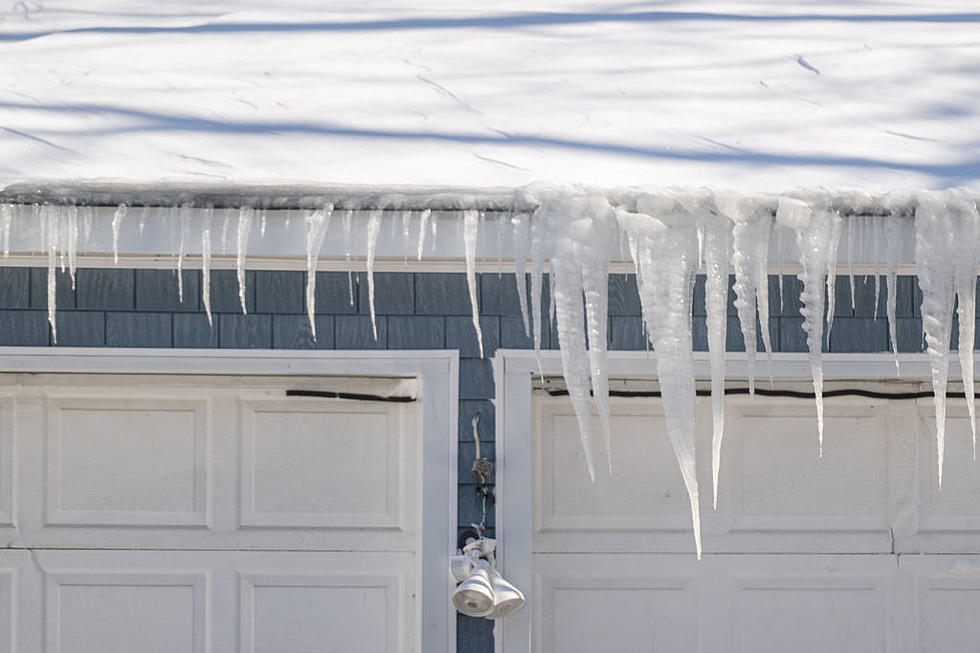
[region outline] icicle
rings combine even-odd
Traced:
[[[48,318],[52,334],[52,343],[57,344],[57,328],[56,319],[57,297],[56,292],[57,276],[58,238],[60,227],[59,212],[52,207],[44,206],[41,210],[42,220],[46,228],[48,257],[47,276],[47,306]]]
[[[612,208],[602,195],[557,195],[543,200],[533,219],[546,223],[551,237],[553,249],[550,261],[550,275],[563,371],[578,422],[585,460],[591,480],[595,482],[595,475],[590,423],[591,410],[590,381],[594,394],[605,441],[610,472],[611,466],[606,345],[608,262],[615,235]]]
[[[879,237],[881,226],[882,216],[873,216],[873,241],[874,261],[873,268],[875,288],[874,299],[874,319],[877,320],[878,316],[878,307],[880,295],[880,280],[878,256],[879,248]]]
[[[208,321],[210,326],[213,327],[213,323],[211,309],[210,275],[211,261],[211,228],[213,217],[213,206],[209,206],[204,207],[202,219],[202,300]]]
[[[545,220],[536,217],[531,220],[531,243],[530,247],[531,259],[531,293],[532,327],[533,343],[538,365],[539,374],[543,377],[542,364],[540,355],[541,343],[544,332],[544,326],[542,319],[543,271],[547,233],[547,224]]]
[[[424,209],[420,215],[420,220],[417,250],[417,260],[420,261],[422,260],[425,241],[427,230],[427,224],[431,213],[431,209]]]
[[[67,226],[68,231],[66,235],[67,241],[69,271],[71,282],[71,287],[73,291],[76,289],[76,275],[77,251],[79,231],[78,226],[78,209],[74,206],[69,206],[67,210],[68,223]]]
[[[348,209],[345,212],[343,220],[346,267],[348,281],[349,303],[352,307],[354,305],[353,284],[353,275],[351,263],[352,233],[352,221],[353,211]]]
[[[121,224],[127,213],[128,209],[126,203],[120,203],[113,216],[112,224],[113,256],[114,265],[118,265],[119,237]]]
[[[316,341],[315,313],[315,289],[318,258],[326,235],[333,209],[332,204],[326,204],[322,209],[314,212],[306,217],[306,244],[307,266],[306,301],[306,305],[309,324],[313,340]]]
[[[140,213],[139,224],[139,233],[142,238],[144,231],[146,219],[149,211],[150,206],[143,206]]]
[[[804,319],[803,329],[806,333],[817,414],[818,438],[820,457],[823,452],[823,398],[822,335],[824,310],[826,305],[824,290],[827,278],[832,275],[836,265],[836,255],[840,232],[841,216],[827,207],[824,198],[817,197],[812,206],[800,200],[780,197],[777,218],[781,224],[795,230],[802,269],[798,276],[803,285],[801,313]]]
[[[898,218],[894,216],[886,224],[886,313],[892,349],[895,358],[896,376],[900,376],[900,366],[897,343],[897,323],[896,319],[897,297],[897,269],[901,244],[901,224]],[[876,280],[878,279],[877,248],[877,235],[875,241],[875,272]],[[877,312],[878,288],[876,285],[876,294],[875,306]]]
[[[2,241],[3,255],[5,259],[9,257],[10,247],[10,238],[11,226],[13,218],[13,207],[8,204],[0,204],[0,238]]]
[[[657,373],[662,394],[666,428],[689,495],[697,556],[701,557],[699,492],[695,460],[694,402],[695,396],[691,331],[691,299],[697,252],[696,235],[690,214],[680,209],[677,203],[666,197],[641,197],[637,202],[638,214],[617,210],[620,227],[629,231],[636,244],[639,291],[643,316],[657,356]]]
[[[86,206],[81,208],[82,224],[82,236],[83,252],[89,244],[94,220],[94,211],[92,206]]]
[[[228,251],[228,237],[232,216],[232,211],[228,209],[224,209],[224,218],[222,226],[221,241],[222,254],[226,255]]]
[[[531,338],[527,303],[527,284],[526,264],[530,249],[530,234],[529,215],[522,213],[512,217],[511,221],[513,225],[513,250],[515,269],[515,279],[525,336]]]
[[[464,226],[464,233],[463,237],[466,268],[466,275],[473,322],[476,333],[480,358],[484,357],[482,331],[480,323],[476,284],[475,261],[479,223],[479,213],[473,210],[467,210],[463,212]]]
[[[238,219],[237,230],[237,235],[236,266],[240,303],[243,315],[247,313],[246,302],[246,285],[245,272],[246,256],[249,234],[254,213],[254,209],[243,206],[240,210]]]
[[[959,303],[961,366],[969,362],[970,370],[962,369],[965,389],[972,425],[975,421],[973,402],[973,344],[977,266],[980,260],[976,245],[980,235],[980,220],[975,203],[951,192],[946,194],[924,193],[919,195],[915,218],[916,237],[915,256],[922,296],[921,312],[927,352],[932,372],[937,442],[938,486],[942,487],[945,441],[946,395],[950,341],[954,301]],[[964,330],[968,332],[969,342],[965,337]]]
[[[784,230],[774,225],[777,236],[777,246],[778,256],[777,265],[778,287],[780,312],[784,314],[785,310],[784,275],[783,268],[785,253]]]
[[[724,393],[727,322],[728,271],[730,258],[732,223],[727,217],[704,212],[701,217],[705,222],[704,260],[706,273],[705,300],[711,380],[711,397],[713,420],[712,456],[713,506],[717,510],[722,445],[724,434]]]
[[[267,213],[265,209],[260,212],[260,238],[264,238],[266,232],[267,224]]]
[[[179,303],[183,303],[183,266],[185,255],[185,243],[190,231],[191,211],[191,206],[186,204],[180,208],[179,239],[177,265],[178,295]]]
[[[850,298],[852,313],[855,311],[856,307],[855,293],[854,256],[855,239],[854,236],[854,228],[855,216],[848,216],[847,221],[847,258],[849,282]]]
[[[381,226],[382,210],[373,210],[369,212],[369,218],[366,236],[366,266],[368,289],[368,296],[373,338],[377,342],[377,332],[375,306],[375,296],[374,273],[375,250]]]
[[[510,214],[504,214],[502,213],[498,215],[496,222],[496,238],[497,260],[497,269],[498,279],[502,277],[503,269],[504,231],[505,226],[510,223]]]
[[[772,222],[771,203],[730,196],[718,197],[720,210],[733,220],[733,248],[732,263],[735,273],[734,289],[736,294],[735,303],[743,336],[747,360],[749,392],[754,395],[755,361],[757,345],[756,318],[759,309],[763,343],[771,361],[771,344],[768,321],[768,282],[767,271],[769,236]]]

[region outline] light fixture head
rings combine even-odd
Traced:
[[[493,592],[494,600],[493,608],[490,613],[486,615],[486,619],[500,619],[506,617],[520,609],[525,603],[525,598],[522,592],[501,576],[501,575],[492,564],[489,569],[489,575]]]
[[[453,594],[453,603],[458,611],[469,616],[478,617],[488,616],[494,609],[495,605],[493,588],[489,573],[489,564],[484,560],[480,559],[475,561],[474,567],[468,578],[457,587]]]

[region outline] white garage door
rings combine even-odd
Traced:
[[[812,399],[729,397],[719,507],[712,511],[710,455],[699,455],[705,557],[695,560],[686,492],[666,435],[659,399],[613,399],[613,476],[608,475],[604,454],[598,454],[596,484],[589,482],[569,400],[537,391],[531,403],[534,416],[532,452],[532,546],[533,599],[530,603],[532,650],[540,652],[653,651],[771,652],[980,651],[980,556],[970,554],[980,552],[980,463],[973,462],[968,418],[961,402],[951,401],[943,491],[937,489],[932,401],[888,401],[846,397],[827,400],[824,457],[819,459]],[[710,399],[699,399],[699,452],[710,452]],[[909,386],[863,384],[867,387],[893,392]]]
[[[0,516],[6,550],[0,551],[0,651],[67,653],[342,652],[415,652],[419,579],[419,401],[400,403],[286,395],[292,389],[416,395],[415,380],[306,377],[5,374],[0,376]]]

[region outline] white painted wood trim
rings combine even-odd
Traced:
[[[0,372],[49,373],[114,373],[272,375],[358,375],[415,377],[421,380],[421,493],[422,526],[418,570],[421,591],[416,617],[418,628],[417,650],[421,653],[454,653],[456,649],[455,614],[450,596],[455,587],[448,572],[448,557],[455,553],[457,520],[457,452],[459,356],[457,350],[349,351],[313,351],[75,348],[4,347],[0,351]]]
[[[531,448],[532,427],[531,396],[534,375],[558,376],[562,371],[559,351],[548,350],[536,355],[534,351],[498,349],[493,360],[496,384],[497,503],[496,510],[498,556],[504,576],[524,592],[528,603],[520,612],[497,623],[495,630],[495,653],[531,653],[531,619],[535,609],[534,582],[531,553],[532,509]],[[851,379],[876,380],[929,381],[931,373],[926,354],[900,354],[901,377],[896,377],[894,356],[887,353],[823,354],[825,381]],[[651,378],[656,376],[656,355],[652,352],[609,352],[609,377]],[[773,355],[772,372],[774,378],[785,381],[810,380],[810,361],[807,353],[777,353]],[[748,377],[745,353],[727,354],[727,379],[738,382]],[[696,376],[707,379],[710,373],[708,353],[695,353]],[[756,366],[757,377],[761,379],[768,373],[764,356],[759,355]],[[951,380],[959,376],[959,367],[954,355],[950,360]]]

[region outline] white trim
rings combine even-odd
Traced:
[[[525,593],[529,605],[513,616],[497,622],[495,636],[497,653],[531,653],[531,623],[535,602],[531,551],[532,511],[531,454],[532,442],[531,405],[532,377],[540,372],[548,376],[561,374],[560,354],[556,351],[542,351],[539,358],[533,351],[498,349],[493,360],[496,385],[496,442],[497,494],[496,513],[498,556],[504,576]],[[848,379],[927,381],[931,374],[926,354],[900,354],[901,377],[896,377],[894,356],[886,353],[856,354],[823,354],[825,381]],[[609,352],[608,372],[611,377],[656,378],[656,355],[652,352]],[[781,380],[807,380],[811,379],[809,356],[805,353],[777,353],[773,355],[772,375]],[[747,378],[746,354],[727,354],[727,378],[733,380]],[[699,377],[709,378],[709,359],[706,353],[696,353],[695,358],[695,374]],[[950,378],[958,378],[959,368],[955,356],[950,358]],[[757,371],[760,378],[767,373],[764,357],[758,356]]]
[[[421,553],[418,564],[421,592],[416,618],[419,625],[418,651],[425,653],[454,653],[456,649],[455,618],[451,597],[454,586],[448,573],[448,558],[455,552],[457,511],[458,350],[350,351],[306,351],[163,349],[71,348],[2,347],[0,351],[0,371],[32,373],[102,373],[280,375],[365,375],[419,377],[421,381],[422,407],[421,498],[422,512]]]

